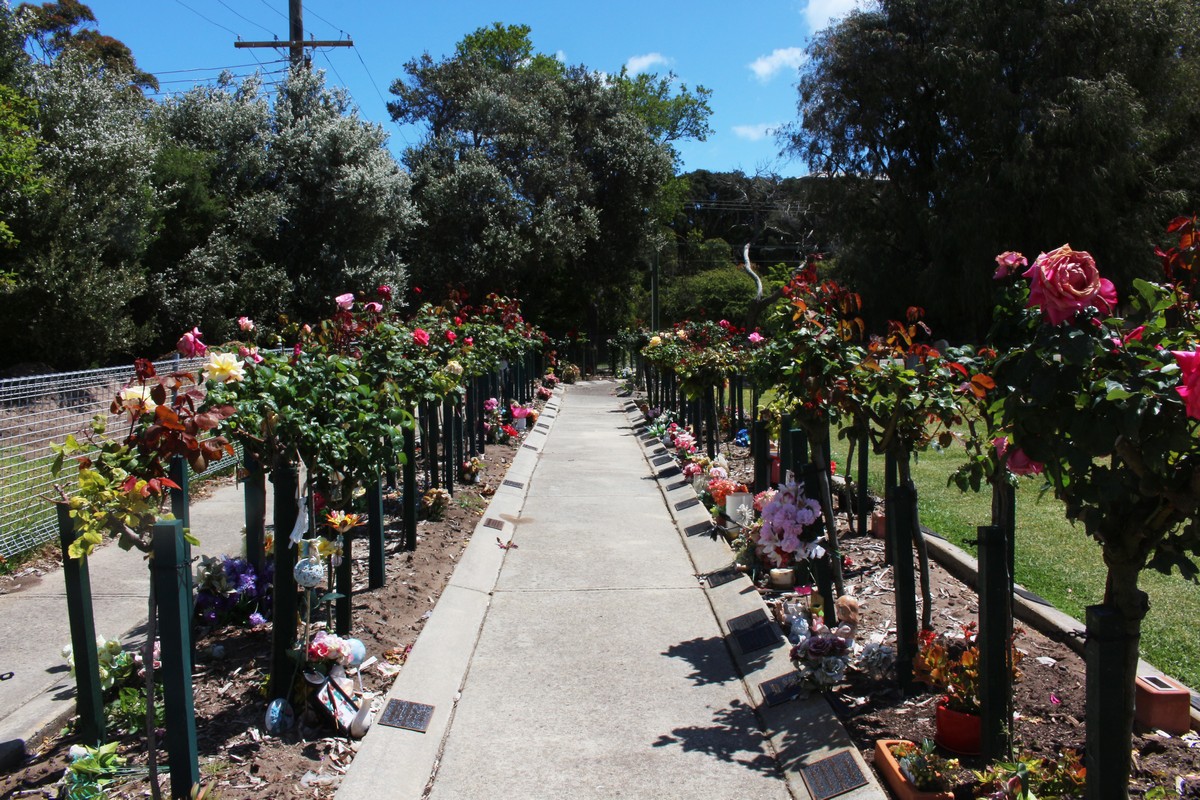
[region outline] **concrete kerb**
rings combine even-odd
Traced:
[[[723,538],[709,535],[713,529],[710,513],[699,503],[688,503],[698,498],[690,483],[677,470],[655,465],[655,460],[666,451],[657,440],[638,435],[639,442],[683,542],[730,653],[740,671],[745,690],[753,702],[791,795],[802,800],[812,797],[800,771],[808,765],[839,752],[849,752],[866,779],[866,784],[839,796],[848,800],[874,800],[888,797],[823,696],[815,695],[770,706],[765,703],[761,683],[794,672],[786,637],[771,647],[742,653],[730,628],[730,620],[757,612],[767,614],[763,600],[747,575],[709,588],[704,582],[704,576],[732,565],[731,550]],[[623,405],[635,431],[646,423],[632,400]]]
[[[1085,625],[1019,586],[1013,597],[1015,617],[1042,633],[1065,644],[1080,655],[1084,655],[1086,639]],[[923,528],[930,555],[952,575],[977,592],[979,584],[977,559],[929,529]],[[1189,688],[1192,700],[1190,711],[1192,728],[1200,731],[1200,710],[1195,706],[1200,693]],[[1139,659],[1137,669],[1138,676],[1164,676],[1163,672],[1144,660]]]
[[[519,487],[502,482],[488,504],[432,613],[413,646],[404,666],[383,701],[380,711],[391,699],[404,700],[435,706],[426,733],[375,724],[368,731],[335,796],[339,798],[379,797],[420,799],[435,776],[440,755],[491,602],[491,598],[529,488],[546,436],[540,436],[533,442],[528,434],[525,441],[533,447],[520,446],[503,480],[523,484]],[[560,386],[546,408],[558,409],[561,405],[563,390]],[[556,414],[548,417],[547,427],[540,432],[549,433]]]

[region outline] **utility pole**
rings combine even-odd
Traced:
[[[302,0],[289,0],[289,41],[238,41],[234,43],[235,48],[280,48],[286,46],[289,50],[292,69],[307,65],[304,48],[327,47],[353,47],[353,40],[324,40],[304,41]]]

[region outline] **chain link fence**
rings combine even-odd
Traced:
[[[57,516],[51,499],[57,496],[56,483],[69,494],[75,482],[69,464],[56,479],[50,471],[54,456],[49,446],[86,429],[97,414],[105,415],[112,431],[118,431],[126,418],[110,414],[110,405],[117,392],[134,379],[132,366],[11,378],[0,380],[0,556],[9,557],[25,552],[57,537]],[[177,371],[198,371],[206,360],[177,358],[155,362],[156,370],[161,374]],[[209,467],[207,474],[234,464],[235,458],[227,457]]]

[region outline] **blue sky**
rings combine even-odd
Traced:
[[[347,87],[362,116],[386,127],[395,153],[420,140],[421,130],[392,124],[385,108],[390,83],[403,75],[403,63],[425,51],[436,59],[449,54],[465,34],[494,22],[530,25],[535,49],[599,71],[673,72],[690,87],[702,85],[712,90],[712,134],[706,142],[682,143],[683,169],[767,171],[786,176],[804,174],[802,163],[781,158],[772,130],[796,118],[796,74],[811,34],[855,6],[855,0],[694,0],[686,2],[612,0],[586,5],[554,0],[452,0],[438,3],[356,0],[305,0],[304,24],[307,38],[332,39],[351,37],[356,47],[317,50],[313,65],[325,70],[330,83]],[[283,51],[234,49],[235,39],[252,41],[287,37],[287,0],[85,0],[97,16],[100,31],[124,41],[133,51],[140,67],[159,76],[164,91],[183,91],[193,82],[211,80],[222,67],[233,67],[236,74],[252,73],[258,60],[270,71],[282,68]]]

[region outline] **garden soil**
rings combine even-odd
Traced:
[[[263,731],[270,631],[227,628],[202,632],[197,641],[195,703],[203,783],[211,787],[208,798],[256,800],[270,798],[332,798],[357,744],[337,735],[315,715],[306,715],[292,732],[278,738]],[[489,445],[486,470],[477,486],[459,486],[444,519],[419,523],[417,551],[403,552],[397,531],[390,535],[385,589],[357,592],[354,597],[354,634],[378,660],[362,674],[363,688],[379,696],[388,689],[454,568],[488,501],[489,487],[499,486],[515,448]],[[1083,661],[1065,644],[1025,627],[1016,641],[1024,656],[1015,695],[1017,748],[1052,756],[1067,748],[1084,750],[1085,681]],[[869,763],[878,738],[931,739],[937,694],[929,690],[905,697],[890,684],[851,674],[846,684],[829,694],[831,704]],[[890,568],[884,563],[883,542],[870,538],[844,537],[847,590],[861,601],[860,642],[881,631],[894,644],[894,609]],[[1134,736],[1131,796],[1139,797],[1155,787],[1175,786],[1176,778],[1200,773],[1200,743],[1193,737],[1171,737],[1141,730]],[[69,732],[49,734],[26,763],[0,778],[0,798],[56,798],[72,740]],[[931,576],[935,630],[950,631],[977,618],[977,605],[970,590],[935,564]],[[132,779],[109,787],[110,798],[148,797],[146,779]],[[972,770],[985,766],[977,759],[963,758],[956,797],[972,797]],[[131,763],[145,763],[143,738],[130,735],[121,744]],[[355,587],[366,585],[366,547],[355,548]],[[735,471],[746,467],[745,450],[733,447]]]

